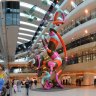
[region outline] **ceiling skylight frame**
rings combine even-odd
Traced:
[[[24,44],[22,42],[18,41],[17,40],[17,44]]]
[[[25,33],[18,32],[20,33],[18,33],[20,37],[20,34],[22,36],[33,37],[33,35]]]
[[[20,6],[23,7],[27,7],[25,8],[31,9],[34,5],[24,2],[20,2]],[[47,14],[45,13],[48,12],[36,6],[35,11],[39,12],[43,14]]]
[[[37,31],[29,29],[21,27],[18,29],[20,30],[29,32],[34,33]]]
[[[24,13],[20,12],[20,16],[23,17],[28,18],[32,18],[32,16],[30,15],[28,15]],[[43,19],[37,17],[36,17],[38,22],[39,22]]]
[[[25,38],[19,37],[18,36],[18,40],[28,41],[29,43],[30,40]]]
[[[20,21],[20,24],[23,25],[27,25],[33,27],[38,28],[38,25],[37,25],[30,23],[24,21]]]

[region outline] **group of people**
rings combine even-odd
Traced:
[[[68,79],[64,79],[60,82],[64,85],[70,85],[71,83],[72,82]]]
[[[11,93],[10,88],[10,84],[9,80],[7,81],[6,82],[3,86],[1,93],[0,91],[0,96],[10,96],[10,91]]]
[[[13,80],[12,82],[12,86],[14,90],[14,93],[18,92],[16,91],[21,92],[22,81],[20,80],[16,80],[18,81]]]
[[[32,89],[33,87],[33,83],[34,83],[35,87],[34,85],[35,89],[37,86],[37,80],[36,79],[33,81],[34,80],[29,80],[27,77],[27,80],[25,82],[26,94],[28,96],[29,96],[29,89]]]
[[[81,86],[82,85],[82,81],[84,81],[80,78],[76,79],[76,86]]]
[[[69,78],[67,79],[62,79],[61,82],[63,85],[71,85],[71,79]],[[75,82],[76,82],[76,86],[81,86],[82,84],[83,78],[77,78]]]
[[[36,88],[37,86],[37,80],[35,78],[34,80],[27,78],[25,81],[17,80],[18,81],[14,80],[13,79],[12,84],[14,91],[14,93],[18,92],[16,91],[21,92],[21,87],[25,87],[26,89],[26,95],[29,96],[29,88],[30,90],[34,88],[32,87]]]

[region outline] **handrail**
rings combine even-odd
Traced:
[[[71,30],[77,27],[86,22],[95,18],[96,18],[96,8],[94,9],[89,12],[91,14],[84,16],[86,15],[81,16],[77,19],[75,19],[75,20],[70,22],[70,23],[63,28],[65,29],[61,34],[62,36],[69,32]]]

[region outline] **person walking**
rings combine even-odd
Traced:
[[[14,78],[12,81],[12,88],[14,84]]]
[[[6,92],[7,96],[10,96],[10,85],[9,80],[6,84]]]
[[[94,79],[94,86],[96,86],[96,79]]]
[[[30,82],[28,78],[27,79],[25,82],[26,94],[26,96],[29,96],[29,92]]]
[[[30,80],[30,89],[34,88],[33,87],[33,80]]]
[[[15,94],[17,91],[17,84],[14,83],[13,87],[14,91]]]
[[[18,92],[21,92],[21,80],[18,80],[17,82],[17,86]]]
[[[37,86],[37,80],[35,78],[34,83],[36,89]]]

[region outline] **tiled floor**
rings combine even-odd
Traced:
[[[68,86],[63,89],[55,88],[56,89],[47,90],[43,90],[43,89],[39,87],[35,89],[30,90],[29,92],[29,96],[96,96],[96,88],[94,87],[79,87],[77,88],[73,86],[71,87]],[[22,92],[17,92],[16,94],[12,94],[12,96],[26,96],[26,92],[25,88],[22,88]]]

